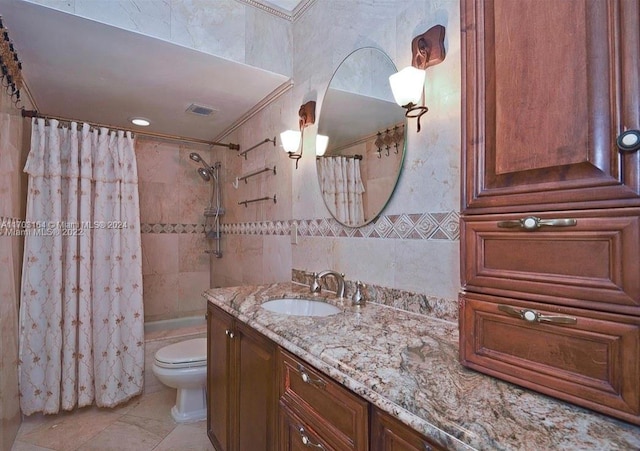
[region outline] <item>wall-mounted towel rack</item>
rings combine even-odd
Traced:
[[[266,196],[266,197],[259,198],[238,202],[238,205],[244,205],[246,208],[249,203],[250,203],[268,200],[273,200],[274,204],[277,203],[277,199],[275,194],[273,197]]]
[[[238,154],[240,156],[244,156],[245,159],[247,159],[247,153],[264,144],[268,142],[273,142],[275,148],[276,144],[276,137],[272,138],[274,139],[268,139],[268,138],[253,146],[249,148]]]
[[[238,182],[242,180],[244,180],[246,184],[247,183],[247,179],[256,175],[258,175],[265,172],[270,172],[271,170],[275,176],[277,174],[276,170],[276,166],[273,166],[273,168],[267,167],[247,174],[240,177],[236,177],[235,181],[233,183],[234,188],[238,189]]]

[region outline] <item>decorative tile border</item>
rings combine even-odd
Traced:
[[[296,224],[299,236],[321,237],[376,238],[400,239],[440,240],[456,241],[460,238],[459,226],[460,214],[455,211],[443,212],[391,215],[381,216],[369,224],[359,228],[350,228],[342,225],[332,218],[292,220],[284,221],[268,221],[221,224],[222,234],[247,235],[290,235],[292,225]]]
[[[242,235],[289,235],[294,224],[296,224],[299,236],[318,237],[375,238],[402,239],[439,240],[455,241],[459,240],[459,213],[455,211],[450,212],[407,214],[381,216],[369,224],[359,228],[350,228],[342,225],[332,218],[291,220],[265,221],[221,224],[221,234]],[[141,223],[141,233],[172,234],[205,233],[205,224],[161,223]],[[24,220],[17,218],[0,217],[0,236],[13,235],[19,230],[23,228]],[[206,232],[211,231],[211,225],[207,225]]]
[[[457,323],[458,319],[458,301],[454,300],[436,297],[404,290],[384,287],[367,283],[362,291],[364,298],[367,302],[372,302],[396,308],[414,313],[418,313],[443,320]],[[303,284],[308,285],[312,282],[313,278],[312,273],[307,271],[296,269],[292,269],[292,281]],[[355,282],[350,280],[345,280],[345,291],[347,297],[355,292]],[[327,278],[325,282],[329,291],[336,291],[336,284],[334,278]]]
[[[141,223],[141,233],[150,233],[171,234],[175,233],[179,234],[190,233],[204,233],[205,231],[204,224],[183,224],[173,223],[169,224],[161,223]]]

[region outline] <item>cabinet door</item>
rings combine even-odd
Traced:
[[[640,354],[640,317],[569,308],[477,294],[467,293],[460,298],[460,354],[462,363],[466,366],[506,380],[640,425],[640,368],[638,361]]]
[[[237,343],[237,355],[235,359],[238,370],[238,394],[237,403],[238,423],[237,427],[238,433],[238,450],[276,450],[277,396],[276,373],[276,345],[272,342],[246,325],[238,322],[234,339]]]
[[[463,207],[468,213],[522,211],[524,206],[541,210],[640,205],[639,154],[622,154],[616,148],[616,138],[624,129],[640,129],[640,85],[638,71],[640,64],[640,0],[462,0],[463,110]]]
[[[328,451],[336,449],[321,439],[320,436],[309,423],[304,421],[288,408],[284,403],[280,403],[280,432],[279,436],[280,446],[280,451],[308,451],[311,449],[323,450]]]
[[[383,412],[373,407],[371,421],[371,451],[436,451],[445,449],[434,444],[421,434],[402,423],[398,420]]]
[[[208,320],[207,385],[208,407],[207,413],[208,434],[217,451],[228,451],[232,449],[230,445],[230,432],[229,427],[231,401],[229,396],[232,384],[229,361],[231,348],[229,336],[233,329],[233,318],[221,309],[209,304],[208,309]]]
[[[368,447],[368,403],[364,400],[295,356],[281,349],[278,356],[280,375],[280,399],[292,410],[312,424],[324,440],[332,444],[337,448],[367,451]]]

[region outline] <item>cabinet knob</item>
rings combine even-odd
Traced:
[[[627,130],[619,135],[616,142],[618,147],[621,152],[630,153],[638,151],[640,148],[640,130]]]
[[[299,430],[300,437],[302,442],[305,446],[306,447],[322,449],[325,449],[323,445],[318,443],[313,443],[310,438],[306,435],[306,431],[303,427],[299,427],[298,432]]]
[[[230,338],[234,338],[234,332],[230,331],[232,330],[227,329],[226,331],[225,329],[225,334]]]
[[[308,374],[303,366],[299,364],[298,369],[300,373],[301,378],[304,382],[308,384],[317,386],[318,387],[323,388],[326,386],[326,382],[323,380],[319,378],[313,378]]]

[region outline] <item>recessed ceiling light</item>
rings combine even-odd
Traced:
[[[136,118],[132,118],[131,121],[134,125],[141,126],[145,127],[150,125],[150,121],[147,119],[139,117],[134,117]]]

